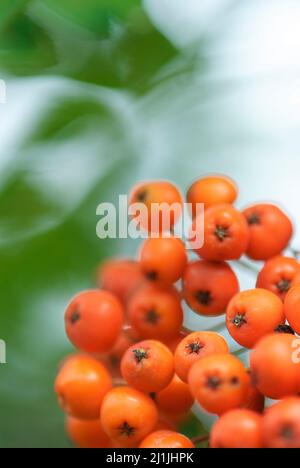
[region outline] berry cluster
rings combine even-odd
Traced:
[[[193,448],[200,439],[191,440],[177,430],[196,402],[206,411],[219,417],[208,438],[211,448],[300,448],[300,363],[294,358],[296,333],[300,334],[300,265],[296,259],[283,256],[293,234],[293,224],[282,210],[272,204],[255,204],[241,213],[233,205],[237,197],[237,187],[230,179],[221,177],[204,177],[194,183],[186,195],[195,216],[197,203],[204,203],[204,245],[195,251],[199,259],[190,259],[184,242],[173,235],[163,236],[159,225],[159,235],[146,240],[141,247],[138,261],[112,260],[101,266],[98,277],[99,289],[83,292],[72,299],[65,313],[66,333],[79,352],[66,358],[60,368],[55,384],[55,388],[60,405],[66,414],[66,429],[70,438],[80,448],[113,448]],[[213,331],[191,331],[184,328],[184,301],[194,313],[207,317],[224,315],[229,334],[240,346],[251,350],[249,370],[236,356],[232,355],[225,339]],[[131,203],[138,202],[147,206],[149,215],[147,229],[151,230],[151,210],[154,203],[164,203],[171,207],[171,225],[175,224],[179,214],[172,211],[173,203],[183,203],[180,192],[168,181],[139,184],[132,192]],[[258,276],[256,289],[240,292],[239,283],[235,273],[228,261],[238,261],[243,256],[265,263]],[[265,411],[265,398],[282,400]]]

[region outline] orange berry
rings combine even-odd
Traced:
[[[283,211],[276,206],[269,204],[257,204],[248,208],[243,212],[248,224],[250,232],[250,240],[247,251],[247,255],[252,259],[257,260],[267,260],[281,254],[284,249],[288,246],[293,233],[293,227],[290,220]]]
[[[130,323],[134,331],[144,339],[156,339],[164,342],[174,339],[179,335],[183,322],[183,312],[180,297],[175,288],[165,288],[151,284],[140,287],[132,296],[128,303],[128,312]]]
[[[300,372],[300,365],[293,362],[293,344],[295,340],[294,336],[286,334],[273,334],[265,337],[256,345],[251,354],[250,358],[251,370],[255,384],[260,392],[266,397],[277,400],[297,393],[298,385],[297,379]]]
[[[247,402],[246,403],[243,407],[245,409],[256,412],[257,413],[263,413],[265,408],[265,398],[255,385],[253,381],[250,384]]]
[[[192,310],[204,316],[216,316],[225,313],[227,305],[234,295],[239,292],[239,285],[237,277],[229,265],[224,262],[213,262],[202,260],[191,262],[187,267],[184,274],[183,283],[183,294],[184,298]]]
[[[210,208],[205,211],[204,222],[204,242],[202,247],[194,249],[197,254],[205,260],[218,261],[234,260],[238,259],[246,252],[249,241],[249,229],[243,214],[238,211],[230,205],[217,205]],[[190,239],[194,243],[196,236],[195,231],[199,228],[199,219],[196,219],[193,224]]]
[[[250,378],[243,364],[236,358],[229,354],[220,354],[206,357],[195,363],[189,373],[189,383],[192,394],[201,406],[210,413],[221,415],[230,410],[241,407],[246,403],[249,392]]]
[[[172,431],[174,430],[174,426],[170,423],[169,422],[162,419],[159,419],[159,420],[154,429],[154,432],[163,430],[163,431],[167,430],[168,431]]]
[[[300,448],[300,398],[287,398],[276,404],[267,410],[263,421],[264,443],[266,448],[275,449],[296,449]]]
[[[143,283],[145,279],[138,262],[127,260],[112,260],[103,264],[100,268],[98,274],[98,283],[100,288],[110,292],[119,298],[124,303],[126,302],[129,296],[139,285]]]
[[[299,281],[300,269],[300,265],[296,259],[282,256],[277,256],[267,261],[258,276],[257,283],[257,288],[267,289],[277,295],[283,300],[288,292],[295,283],[297,281]]]
[[[228,330],[234,340],[242,346],[250,349],[254,347],[257,342],[263,337],[268,334],[275,332],[277,328],[285,323],[285,318],[282,301],[274,294],[269,291],[262,289],[255,289],[242,292],[236,295],[228,305],[226,316],[226,322]]]
[[[214,205],[227,204],[233,204],[237,197],[238,193],[238,189],[235,183],[227,177],[219,175],[214,176],[207,176],[200,179],[193,183],[187,194],[187,199],[188,203],[192,204],[192,213],[194,218],[197,214],[196,205],[203,203],[206,209]]]
[[[188,331],[187,331],[183,329],[183,330],[180,331],[179,335],[175,338],[171,340],[164,341],[164,344],[166,344],[172,353],[175,354],[175,352],[178,346],[185,337],[189,334]]]
[[[91,421],[87,421],[69,417],[66,420],[66,431],[70,439],[74,444],[77,448],[86,449],[114,448],[112,442],[103,430],[99,419]]]
[[[177,375],[174,375],[173,379],[169,385],[161,391],[155,394],[155,401],[159,408],[161,410],[167,413],[184,413],[190,410],[194,403],[194,399],[192,395],[189,387],[187,383],[183,382]]]
[[[182,278],[187,262],[187,255],[184,243],[178,238],[171,237],[169,238],[154,238],[146,240],[142,247],[140,257],[141,267],[146,276],[149,280],[153,280],[168,285],[175,283]]]
[[[98,418],[103,399],[112,387],[112,380],[110,375],[104,366],[96,360],[90,357],[82,355],[71,356],[62,366],[55,381],[55,389],[61,408],[69,415],[79,419],[89,420],[93,420]]]
[[[289,291],[285,298],[284,305],[284,311],[287,319],[292,328],[293,328],[299,336],[300,332],[300,285],[297,284]]]
[[[133,217],[139,219],[141,227],[148,232],[155,234],[167,231],[169,232],[182,214],[183,199],[178,189],[171,183],[167,181],[155,181],[153,182],[145,182],[138,185],[132,190],[129,203],[130,208],[137,203],[145,206],[146,210],[145,216],[141,215],[141,213],[134,213]],[[157,217],[157,225],[153,220],[152,216]]]
[[[151,398],[135,389],[127,387],[118,387],[111,390],[104,399],[101,411],[101,422],[104,429],[108,436],[123,447],[135,447],[149,434],[153,431],[158,421],[158,412],[154,403]]]
[[[108,351],[115,343],[120,333],[124,319],[124,310],[120,301],[110,293],[105,291],[92,290],[81,293],[74,297],[68,306],[65,315],[65,323],[67,335],[74,346],[83,351],[91,353],[100,353]]]
[[[139,448],[146,449],[164,449],[168,448],[175,449],[184,449],[195,448],[195,447],[191,440],[185,436],[181,434],[174,432],[164,430],[166,431],[158,431],[153,433],[146,437],[140,445]]]
[[[214,449],[259,449],[263,448],[263,421],[262,417],[254,412],[246,410],[233,410],[223,415],[215,424],[211,432],[210,447]]]
[[[218,354],[229,353],[229,348],[224,338],[219,334],[212,332],[195,332],[186,336],[179,344],[175,352],[175,372],[184,382],[188,382],[188,375],[190,370],[195,363],[201,359],[214,354]]]
[[[139,390],[147,393],[151,393],[160,391],[167,387],[171,381],[174,375],[174,358],[170,350],[163,344],[157,341],[151,340],[147,340],[136,344],[130,347],[124,355],[121,364],[121,372],[123,377],[129,385]]]

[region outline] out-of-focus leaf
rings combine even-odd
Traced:
[[[143,90],[161,67],[175,56],[177,52],[173,46],[152,26],[142,32],[137,30],[124,30],[120,36],[112,39],[109,43],[96,44],[92,45],[88,60],[85,62],[85,66],[75,71],[72,75],[76,79],[112,87],[132,88],[139,91]]]
[[[7,70],[11,73],[21,75],[32,75],[41,72],[57,63],[57,59],[55,49],[52,40],[45,31],[26,15],[21,14],[16,16],[10,24],[0,36],[0,69]]]
[[[77,136],[88,130],[99,131],[100,127],[102,131],[106,121],[111,122],[112,117],[108,109],[103,105],[95,100],[84,97],[72,96],[74,97],[65,98],[54,103],[43,118],[39,122],[33,133],[27,141],[27,145],[34,143],[44,142],[51,140],[63,140]]]
[[[0,32],[4,29],[15,16],[24,12],[27,6],[31,1],[32,0],[1,0],[0,9]]]
[[[126,22],[136,7],[140,6],[140,0],[71,0],[42,0],[46,5],[55,12],[73,22],[77,25],[81,26],[96,34],[101,38],[109,36],[113,25],[116,22]]]

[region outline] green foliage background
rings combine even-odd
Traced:
[[[95,235],[96,207],[101,201],[112,200],[120,193],[125,193],[138,176],[137,164],[142,158],[142,150],[137,143],[126,115],[114,102],[138,102],[161,81],[192,70],[194,57],[184,57],[152,24],[138,0],[2,0],[0,6],[0,73],[14,82],[21,78],[56,79],[60,76],[63,90],[59,92],[60,86],[16,148],[16,160],[10,165],[7,177],[1,179],[0,217],[1,221],[0,272],[1,305],[0,324],[1,337],[7,341],[7,365],[0,368],[0,447],[69,447],[63,428],[63,417],[57,406],[52,389],[58,362],[71,349],[64,336],[63,327],[63,307],[71,295],[83,288],[93,285],[96,266],[103,259],[118,252],[130,252],[131,246],[118,246],[113,242],[100,242]],[[72,146],[81,145],[82,152],[93,142],[93,157],[81,155],[83,165],[92,165],[93,180],[74,202],[68,203],[59,197],[50,196],[35,183],[46,168],[54,172],[78,170],[72,164]],[[174,60],[175,66],[173,71],[158,75],[164,66]],[[65,146],[67,155],[62,160],[54,155]],[[53,156],[54,164],[48,168],[47,163]]]

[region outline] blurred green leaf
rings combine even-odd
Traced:
[[[31,0],[1,0],[0,9],[0,32],[5,28],[14,17],[14,16],[22,13]]]
[[[33,75],[41,72],[57,63],[56,51],[53,43],[46,31],[39,26],[31,19],[27,16],[21,13],[15,17],[0,37],[0,68],[7,70],[11,73],[21,75]]]
[[[52,104],[46,114],[41,118],[33,132],[27,141],[27,145],[34,143],[45,143],[50,140],[63,140],[77,136],[89,130],[99,131],[100,127],[102,131],[105,124],[105,119],[111,122],[112,118],[111,114],[105,106],[93,99],[89,99],[83,96],[79,97],[74,95],[60,100]]]
[[[113,25],[116,22],[126,22],[134,9],[140,5],[140,0],[71,0],[43,0],[43,3],[59,15],[64,17],[78,25],[83,27],[95,33],[101,38],[109,36]]]

